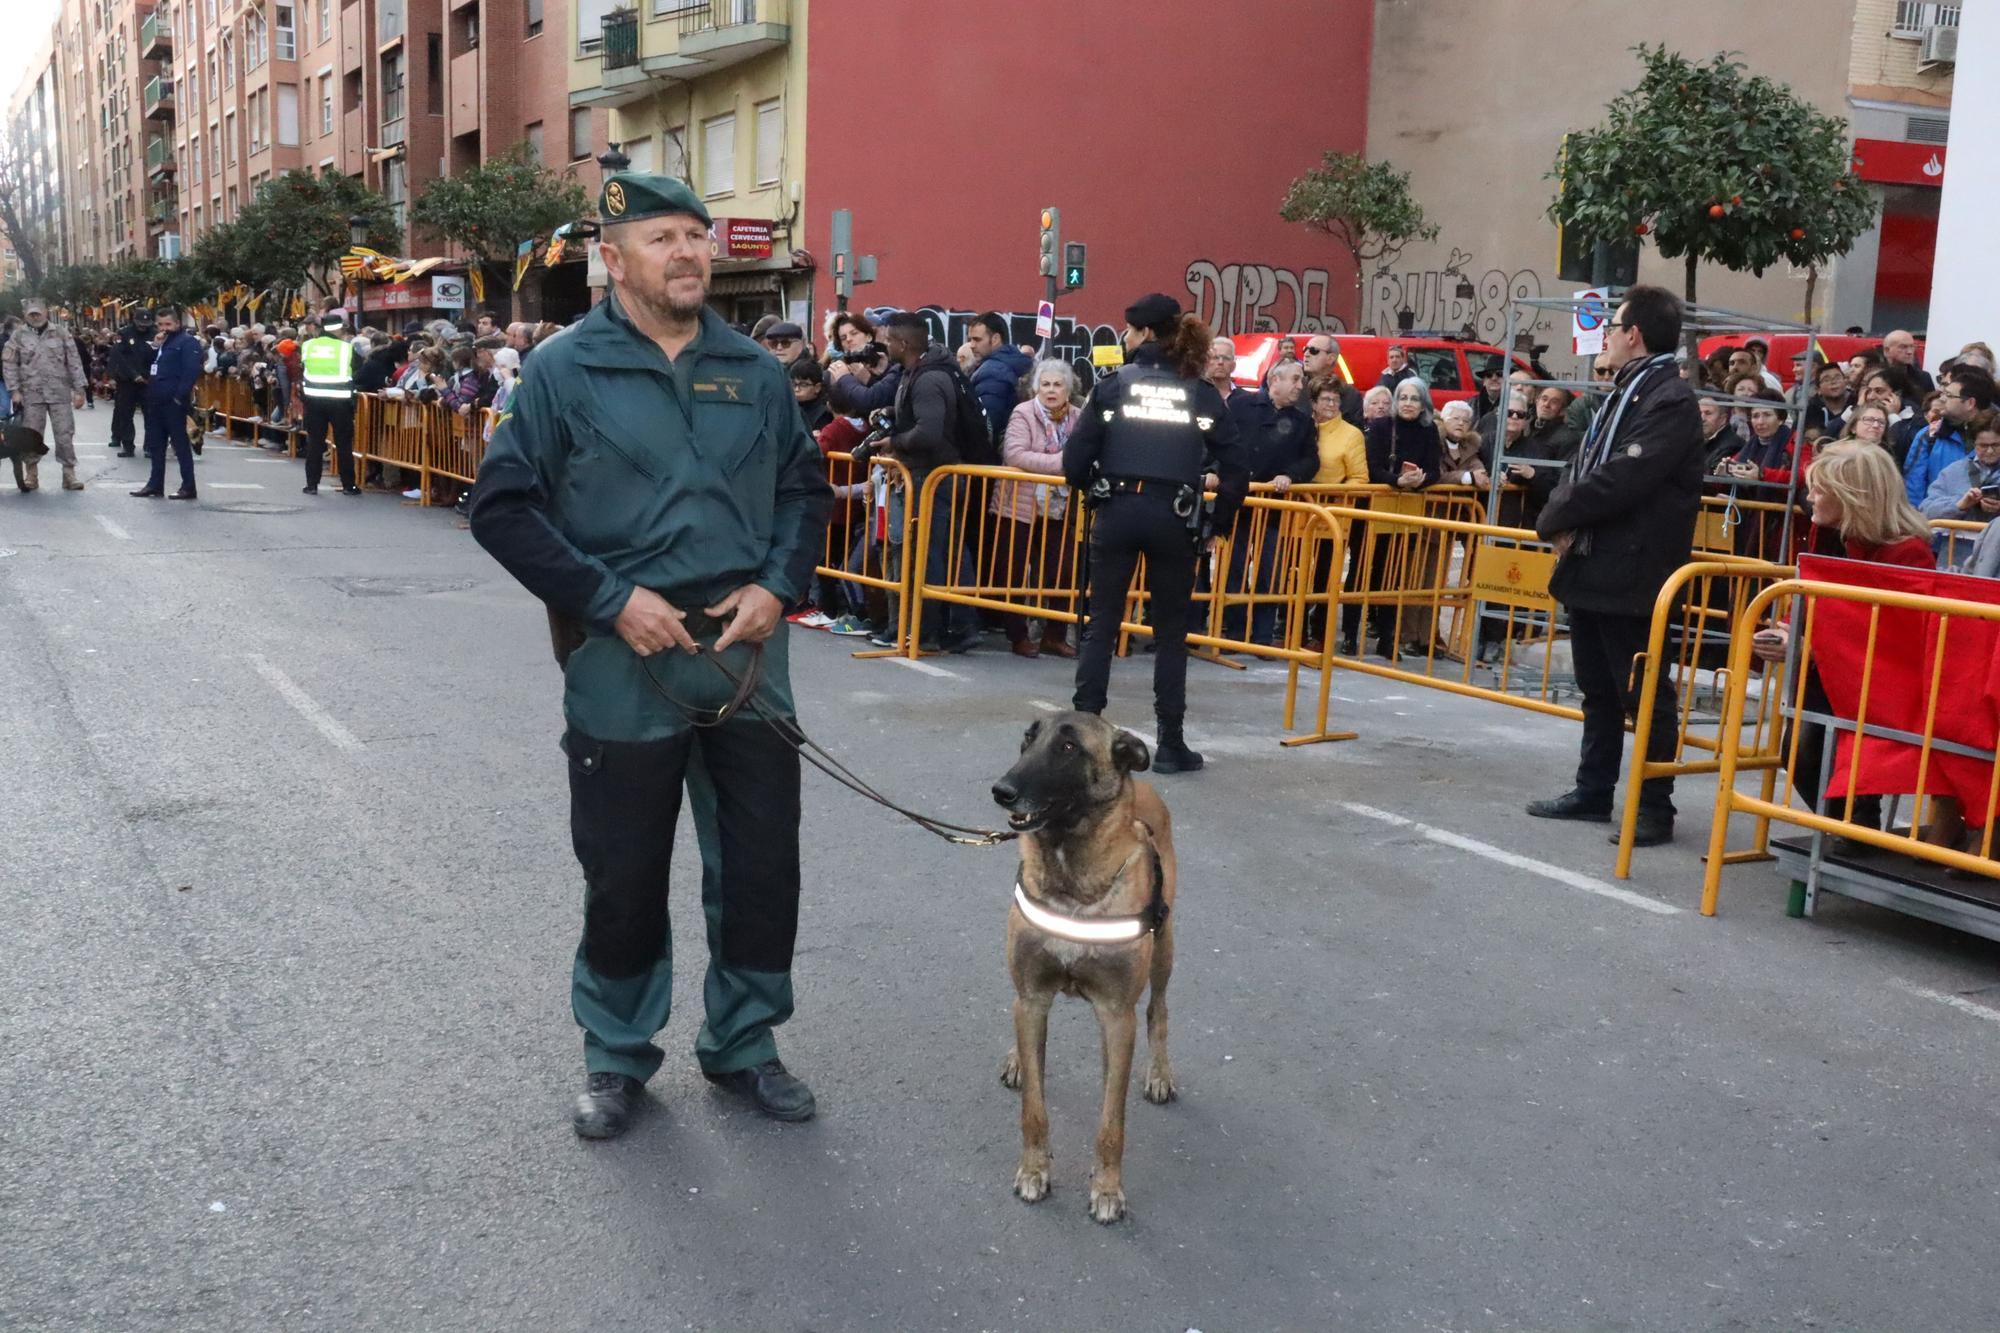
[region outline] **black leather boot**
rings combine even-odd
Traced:
[[[1185,743],[1182,724],[1178,721],[1169,722],[1163,719],[1159,721],[1157,745],[1152,756],[1151,767],[1154,771],[1167,774],[1200,770],[1203,766],[1204,760],[1202,755],[1191,750]]]
[[[579,1095],[573,1113],[572,1121],[575,1132],[584,1138],[607,1139],[620,1135],[630,1126],[643,1094],[643,1085],[636,1079],[612,1072],[593,1072],[588,1075],[584,1092]]]

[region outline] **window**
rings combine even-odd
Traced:
[[[223,84],[224,88],[233,87],[235,82],[235,69],[233,47],[233,33],[225,32],[221,38],[221,50],[223,73]]]
[[[703,156],[701,189],[704,196],[717,196],[732,193],[735,183],[735,166],[734,159],[735,139],[733,114],[725,114],[703,122]]]
[[[274,143],[280,146],[296,147],[300,143],[299,109],[299,91],[296,85],[285,83],[276,86],[276,126]]]
[[[613,10],[624,7],[619,0],[575,0],[573,7],[576,14],[578,53],[586,55],[597,52],[602,46],[602,27],[605,16]]]
[[[218,69],[216,53],[211,49],[206,55],[207,79],[207,85],[212,96],[215,90],[219,86],[217,74]]]
[[[630,170],[637,173],[650,174],[654,172],[654,142],[649,136],[622,142],[621,149],[629,158],[631,162]]]
[[[756,139],[754,147],[755,184],[761,187],[779,184],[782,167],[783,155],[784,121],[781,102],[777,98],[756,105]]]
[[[444,75],[442,34],[432,33],[427,36],[426,49],[426,109],[429,114],[440,115],[443,111],[443,91]]]
[[[319,41],[323,43],[330,40],[331,11],[335,0],[320,0],[318,33]]]
[[[253,13],[245,19],[244,59],[246,72],[262,67],[268,57],[268,22],[261,14]]]
[[[320,120],[320,135],[331,135],[333,126],[333,108],[332,77],[330,72],[319,76]]]
[[[233,218],[238,214],[238,191],[236,186],[230,185],[227,189],[226,195],[227,201],[227,211],[224,217]]]
[[[276,43],[276,58],[283,60],[292,60],[296,58],[295,7],[291,4],[279,3],[275,7]]]
[[[528,160],[535,163],[544,162],[544,135],[542,121],[526,125],[524,138],[526,143]]]
[[[1414,348],[1409,351],[1409,363],[1433,389],[1457,391],[1462,387],[1456,351],[1451,348]]]
[[[544,19],[544,0],[526,0],[525,8],[526,26],[525,36],[530,38],[541,35]]]
[[[237,163],[240,144],[239,128],[235,113],[232,111],[225,114],[225,136],[228,146],[228,162],[232,167]]]
[[[386,125],[402,119],[404,115],[404,78],[402,52],[398,50],[383,58],[381,83],[382,93],[382,122]]]
[[[200,183],[204,177],[202,166],[202,145],[198,133],[194,138],[190,146],[191,156],[191,169],[190,174],[195,183]]]
[[[570,160],[581,160],[589,158],[592,153],[591,113],[588,107],[573,108],[570,117]]]

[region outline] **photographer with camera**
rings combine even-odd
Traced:
[[[893,408],[904,371],[901,365],[891,360],[886,345],[877,341],[868,341],[857,349],[839,352],[829,359],[825,367],[827,400],[837,414],[864,419],[876,411]]]

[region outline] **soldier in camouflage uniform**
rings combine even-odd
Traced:
[[[32,297],[22,305],[26,323],[8,339],[0,366],[0,378],[8,387],[16,415],[24,426],[53,435],[54,451],[63,471],[63,489],[81,491],[85,485],[76,475],[73,409],[84,405],[85,372],[69,329],[50,321],[45,303]],[[25,461],[21,489],[31,491],[38,487],[37,461]]]

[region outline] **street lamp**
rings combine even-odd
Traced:
[[[364,246],[368,238],[370,220],[364,215],[357,214],[348,216],[347,220],[350,230],[350,239],[352,244],[356,246]]]
[[[596,161],[607,174],[625,171],[631,167],[631,158],[621,151],[620,142],[610,142],[605,152],[597,156]]]

